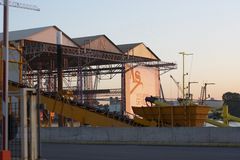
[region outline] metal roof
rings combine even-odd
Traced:
[[[80,46],[87,44],[91,41],[93,41],[103,36],[107,37],[104,35],[95,35],[93,36],[89,36],[76,38],[71,39],[76,42],[74,43],[76,43]]]
[[[159,60],[161,60],[149,47],[145,47]]]
[[[74,41],[66,34],[60,29],[56,26],[54,25],[52,26],[48,26],[36,28],[28,29],[21,30],[15,31],[10,31],[9,34],[9,41],[25,40],[29,37],[33,35],[43,31],[49,28],[55,28],[57,30],[62,32],[62,34],[74,44],[77,46],[79,45]],[[0,33],[0,41],[4,40],[3,39],[3,33]]]
[[[139,43],[126,44],[116,45],[105,35],[104,34],[100,35],[88,36],[84,37],[74,38],[72,39],[63,32],[62,33],[75,44],[79,46],[81,46],[89,43],[101,37],[104,37],[109,40],[109,42],[113,44],[119,51],[125,53],[141,44],[143,44],[158,60],[159,58],[151,50],[151,49],[145,46],[143,42]],[[53,27],[60,31],[62,31],[56,26],[44,26],[46,27],[41,27],[37,28],[27,29],[15,31],[10,31],[9,34],[9,41],[23,40],[35,34],[43,31],[48,28]],[[4,40],[3,39],[3,33],[0,33],[0,41]]]
[[[144,44],[142,43],[134,43],[130,44],[125,44],[117,45],[120,50],[124,53],[125,53],[132,49],[141,44]]]
[[[147,51],[148,49],[150,53],[151,52],[154,57],[156,57],[156,59],[160,60],[160,59],[151,49],[147,47],[144,43],[140,42],[141,43],[137,43],[125,44],[117,45],[119,49],[122,49],[120,50],[124,53],[128,53],[127,52],[141,44],[142,44],[146,47]]]
[[[102,35],[98,35],[83,37],[76,38],[72,38],[72,40],[76,43],[81,47],[82,47],[87,44],[88,44],[92,41],[94,41],[98,39],[98,38],[105,37],[115,48],[116,46],[116,49],[120,52],[118,53],[122,53],[121,49],[110,39],[105,35],[103,33]]]
[[[139,45],[143,44],[146,48],[146,49],[150,51],[153,56],[157,58],[156,59],[160,60],[160,58],[148,47],[143,43],[141,43],[143,42],[139,43],[125,44],[117,45],[120,50],[124,53],[126,53],[132,49],[133,49]]]
[[[14,31],[10,31],[9,34],[9,40],[12,41],[25,39],[30,36],[34,34],[38,33],[50,27],[54,27],[52,26],[45,26],[47,27],[42,27],[29,29]],[[4,40],[3,39],[3,33],[0,33],[0,41]]]

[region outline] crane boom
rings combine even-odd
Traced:
[[[178,88],[182,93],[183,89],[180,87],[179,82],[176,81],[172,75],[170,75],[170,77],[174,82]]]
[[[8,6],[18,8],[26,9],[36,11],[40,11],[40,7],[39,9],[36,5],[27,4],[14,1],[9,1]],[[0,0],[0,5],[4,5],[4,0]]]

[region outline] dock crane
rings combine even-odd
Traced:
[[[191,99],[192,97],[191,98],[192,93],[191,95],[191,91],[190,87],[191,89],[191,84],[195,84],[199,82],[188,82],[188,86],[186,87],[188,90],[188,92],[186,96],[188,96],[185,98]],[[176,81],[172,75],[170,75],[170,77],[174,82],[178,88],[178,90],[180,90],[183,94],[183,89],[180,87],[179,82]],[[178,97],[179,99],[179,95],[178,93]]]
[[[200,104],[203,104],[204,100],[208,99],[207,98],[207,86],[210,85],[215,85],[215,83],[204,83],[204,86],[201,87],[200,98]]]
[[[191,95],[191,84],[197,84],[199,82],[188,82],[188,88],[187,86],[188,90],[188,96],[187,94],[188,99],[191,99],[192,101],[193,95],[192,93]]]
[[[180,87],[179,82],[175,80],[175,79],[171,74],[170,77],[174,82],[178,88],[178,92],[180,89],[181,93],[183,93],[183,89]],[[178,99],[179,97],[179,91],[178,93]]]

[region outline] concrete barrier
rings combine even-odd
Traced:
[[[98,144],[140,144],[163,145],[202,145],[225,146],[240,146],[240,128],[213,128],[209,127],[203,128],[100,128],[82,127],[77,128],[41,128],[41,142],[68,143],[78,143],[87,144],[91,143]]]

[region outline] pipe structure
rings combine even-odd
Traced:
[[[240,118],[235,116],[233,116],[230,114],[229,113],[228,105],[224,105],[223,107],[223,111],[222,115],[224,123],[224,124],[229,125],[229,121],[231,121],[240,122]]]
[[[222,113],[223,111],[222,115],[224,124],[229,125],[229,121],[227,120],[229,120],[228,116],[229,118],[228,107],[227,105],[223,105],[223,108]]]
[[[216,121],[212,119],[206,119],[205,121],[208,123],[218,127],[229,127],[229,126],[223,123]]]
[[[214,125],[220,127],[230,127],[229,125],[229,121],[231,121],[240,122],[240,118],[238,117],[233,116],[228,113],[228,107],[227,105],[223,105],[222,111],[222,115],[221,115],[223,119],[223,123],[216,121],[212,119],[207,119],[206,122]]]

